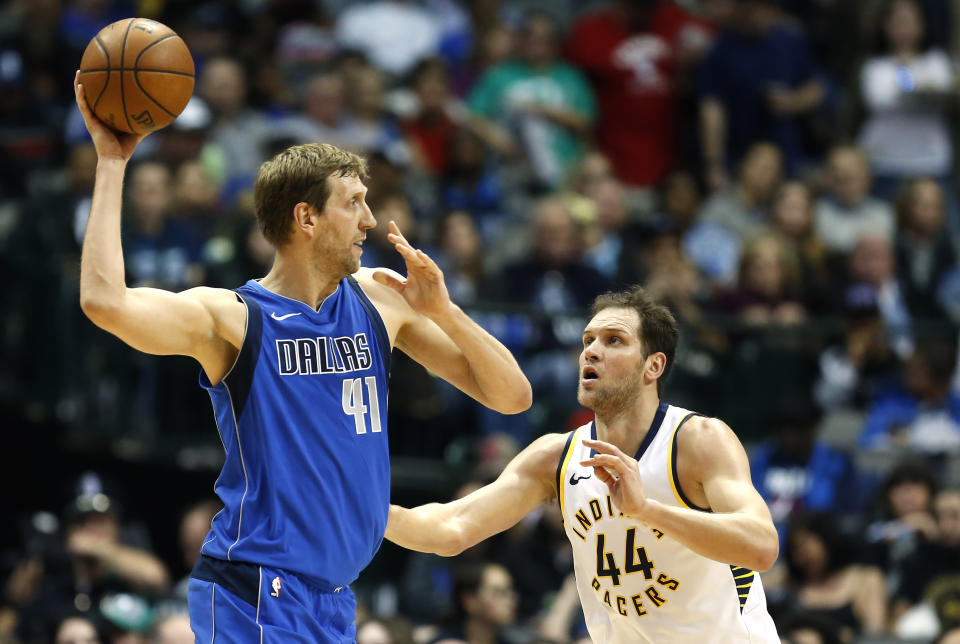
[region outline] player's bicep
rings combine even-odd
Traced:
[[[770,520],[770,515],[766,503],[754,487],[750,473],[749,461],[742,445],[732,430],[724,423],[716,419],[704,419],[695,437],[696,443],[696,465],[701,474],[700,481],[709,506],[714,512],[725,513],[739,512],[749,514],[761,519]]]
[[[127,289],[121,302],[108,310],[100,312],[94,320],[97,324],[139,351],[157,355],[185,355],[199,358],[204,344],[214,339],[216,327],[214,316],[204,302],[196,289],[178,293],[152,288],[141,287]]]

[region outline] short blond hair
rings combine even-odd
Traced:
[[[261,165],[254,186],[254,198],[255,212],[261,231],[268,242],[278,248],[289,241],[291,228],[291,214],[296,204],[304,202],[321,212],[330,196],[331,188],[327,177],[358,176],[362,181],[368,178],[368,168],[366,160],[358,155],[330,144],[322,143],[312,143],[293,146],[281,152]]]

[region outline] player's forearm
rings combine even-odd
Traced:
[[[436,554],[443,556],[454,556],[463,550],[456,530],[449,525],[450,515],[449,508],[446,504],[432,503],[412,508],[391,505],[385,536],[386,539],[406,549]]]
[[[779,539],[772,522],[744,513],[709,513],[690,509],[668,506],[653,500],[648,500],[642,516],[644,522],[661,530],[669,536],[695,552],[710,559],[762,572],[772,567],[777,558],[779,550]]]
[[[127,162],[117,159],[100,159],[96,172],[96,182],[82,249],[80,284],[81,305],[84,311],[94,322],[122,298],[126,289],[120,229],[121,221],[122,185]]]
[[[481,395],[481,403],[503,414],[515,414],[527,410],[532,402],[532,390],[530,384],[510,351],[501,343],[476,323],[457,306],[452,303],[443,316],[433,316],[433,320],[458,347],[466,360],[470,375]]]

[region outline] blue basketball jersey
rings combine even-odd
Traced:
[[[316,311],[305,303],[275,294],[252,279],[235,291],[248,309],[245,337],[233,368],[215,387],[201,372],[201,383],[210,393],[226,458],[214,489],[226,507],[215,517],[201,553],[215,558],[279,568],[337,586],[350,584],[375,555],[383,538],[388,515],[390,479],[387,430],[387,390],[391,346],[382,319],[353,277],[346,277]]]

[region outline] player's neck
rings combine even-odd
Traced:
[[[329,275],[323,273],[297,257],[291,257],[291,253],[278,252],[271,270],[260,282],[263,287],[285,297],[303,302],[315,310],[323,301],[327,297],[335,291],[343,275]]]
[[[595,419],[597,434],[597,439],[615,445],[625,453],[631,455],[636,453],[650,428],[659,406],[659,398],[654,391],[653,396],[640,394],[636,398],[634,404],[615,414],[597,414]]]

